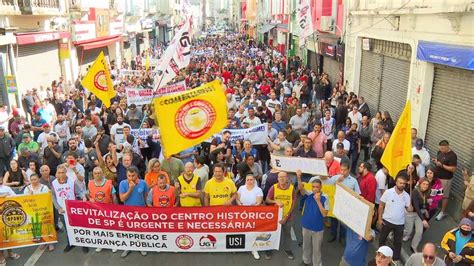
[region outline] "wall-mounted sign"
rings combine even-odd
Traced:
[[[11,75],[7,76],[5,76],[6,85],[8,93],[17,93],[18,91],[16,80],[16,77]]]

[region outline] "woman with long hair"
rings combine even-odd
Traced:
[[[114,163],[114,161],[110,153],[104,156],[102,156],[102,152],[100,150],[99,143],[103,133],[99,133],[96,138],[94,144],[98,161],[99,165],[100,169],[101,168],[106,179],[111,180],[114,187],[118,187],[117,178],[117,169]],[[113,143],[109,143],[109,151],[114,145]]]
[[[412,239],[411,244],[411,251],[415,253],[422,238],[423,230],[429,228],[429,218],[428,207],[429,205],[428,200],[430,196],[430,182],[427,180],[422,180],[419,185],[411,194],[411,205],[408,209],[405,218],[406,219],[405,224],[403,241],[407,241],[410,240],[413,231],[413,227],[415,228],[415,232]]]
[[[248,155],[252,155],[257,161],[257,150],[254,148],[253,148],[250,140],[245,140],[243,143],[243,150],[241,152],[241,158],[245,158],[247,154]]]
[[[377,111],[374,116],[371,120],[370,124],[372,127],[373,131],[377,130],[377,126],[378,124],[381,120],[382,115],[380,111]]]
[[[147,184],[150,189],[155,186],[157,185],[158,177],[162,175],[166,177],[166,184],[170,184],[169,176],[165,171],[161,170],[161,162],[156,158],[152,158],[148,163],[147,169],[147,173],[145,175],[145,180]]]
[[[394,129],[394,123],[389,112],[388,111],[384,111],[381,116],[382,120],[383,129],[387,132],[388,132],[392,133]]]
[[[5,173],[3,179],[3,184],[10,187],[17,194],[21,194],[21,192],[26,185],[30,185],[27,179],[26,172],[19,168],[19,164],[17,160],[14,159],[10,161],[10,169],[6,172]]]
[[[426,170],[425,178],[422,180],[428,180],[430,183],[430,196],[428,200],[429,205],[428,207],[429,219],[430,219],[434,216],[437,211],[438,205],[441,200],[442,200],[443,196],[443,187],[441,182],[440,179],[435,176],[434,171],[435,168],[433,166],[429,166]],[[421,183],[422,179],[418,182]]]

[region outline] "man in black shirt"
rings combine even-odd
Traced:
[[[439,144],[439,150],[437,154],[437,158],[432,160],[436,166],[434,175],[441,180],[443,188],[443,197],[441,210],[436,217],[438,221],[442,219],[446,216],[445,210],[447,206],[449,198],[451,187],[452,179],[457,166],[457,155],[450,149],[448,140],[442,140]]]

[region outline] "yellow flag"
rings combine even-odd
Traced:
[[[102,51],[92,65],[82,81],[82,86],[94,94],[97,98],[101,100],[106,107],[110,107],[110,100],[116,96],[116,93],[114,89],[109,70],[106,60]]]
[[[155,112],[157,117],[157,121],[160,126],[161,143],[164,150],[164,156],[168,157],[179,152],[198,144],[209,138],[214,134],[220,132],[227,124],[227,108],[225,92],[221,81],[216,80],[191,90],[160,97],[154,100]]]
[[[388,169],[390,176],[395,177],[399,171],[406,168],[406,166],[412,162],[411,132],[411,105],[410,101],[408,101],[398,121],[387,145],[385,149],[381,158],[381,163]]]
[[[149,56],[147,51],[146,54],[145,67],[146,71],[148,71],[150,67]]]

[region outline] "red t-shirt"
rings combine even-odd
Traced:
[[[263,95],[268,95],[270,92],[271,87],[268,85],[262,85],[261,84],[260,89]]]
[[[228,82],[232,77],[232,76],[231,72],[227,71],[224,71],[222,74],[223,80],[224,78],[224,83],[227,84]]]
[[[369,172],[369,173],[362,177],[360,180],[359,184],[361,192],[361,196],[365,199],[373,203],[375,203],[375,197],[377,185],[377,182],[373,173]]]

